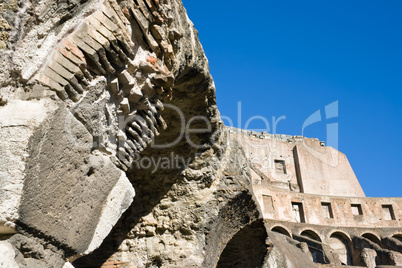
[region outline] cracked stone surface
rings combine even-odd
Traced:
[[[3,65],[0,74],[0,267],[55,268],[124,267],[340,267],[347,264],[362,265],[402,265],[402,232],[401,227],[402,199],[366,199],[345,155],[342,159],[346,173],[321,165],[322,159],[339,155],[337,151],[324,146],[316,139],[230,129],[223,125],[216,103],[214,82],[209,72],[208,62],[195,30],[180,0],[93,0],[41,1],[5,0],[0,3],[0,59]],[[276,167],[267,170],[253,161],[252,154],[265,154],[259,147],[285,155],[280,159],[272,159]],[[310,193],[315,194],[318,165],[323,185],[336,185],[335,196],[327,195],[325,186],[318,195],[308,195],[303,190],[300,175],[310,182]],[[305,145],[320,153],[313,162],[308,151],[302,151]],[[339,193],[358,193],[346,197]],[[355,206],[351,212],[345,208],[349,205]],[[324,206],[326,218],[320,218]],[[383,212],[387,220],[378,219]],[[341,179],[348,183],[336,183]]]

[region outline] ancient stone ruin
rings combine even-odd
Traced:
[[[28,1],[7,0],[0,2],[0,55],[2,64],[0,82],[0,267],[52,267],[56,268],[117,267],[337,267],[345,266],[376,267],[402,266],[402,198],[366,198],[345,155],[315,139],[301,137],[252,132],[226,127],[222,123],[216,104],[214,83],[209,72],[208,63],[194,28],[180,0],[106,0]]]

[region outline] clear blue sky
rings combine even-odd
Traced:
[[[256,115],[267,118],[272,126],[272,117],[287,116],[277,124],[276,132],[282,134],[301,135],[303,122],[316,111],[335,101],[339,101],[339,113],[337,117],[314,124],[305,129],[304,135],[326,141],[326,123],[339,123],[339,150],[346,154],[367,196],[402,196],[402,148],[401,144],[402,122],[402,0],[367,0],[309,1],[259,0],[251,1],[205,0],[201,1],[183,0],[190,18],[194,23],[209,61],[211,72],[216,83],[218,107],[222,115],[230,117],[235,123],[235,127],[245,128],[246,120]],[[248,129],[260,129],[265,127],[261,120],[255,120],[249,125]],[[238,125],[238,104],[240,100],[242,123]]]

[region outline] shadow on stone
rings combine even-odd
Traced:
[[[218,263],[216,268],[226,268],[237,267],[241,268],[252,267],[260,267],[263,265],[264,259],[267,253],[267,247],[265,241],[267,237],[267,234],[262,220],[258,220],[246,226],[236,233],[227,245],[221,255]]]

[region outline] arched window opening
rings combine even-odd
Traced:
[[[402,243],[402,234],[395,234],[394,236],[393,234],[393,238],[397,239],[398,240]]]
[[[371,233],[366,233],[361,236],[371,241],[372,242],[376,243],[378,245],[382,244],[381,243],[380,239],[378,238],[379,237]]]
[[[236,233],[226,246],[221,255],[217,264],[216,268],[248,267],[260,267],[263,265],[264,259],[267,253],[266,240],[268,236],[264,225],[262,220],[260,220],[246,226]]]
[[[319,235],[313,231],[311,230],[304,230],[300,235],[311,239],[319,242],[323,242],[322,241]]]
[[[344,265],[352,265],[352,258],[349,243],[350,245],[350,240],[345,234],[338,232],[334,232],[330,237],[329,241],[329,245],[332,249],[334,253],[338,254],[340,260],[343,266]]]
[[[284,228],[279,226],[275,226],[277,227],[274,227],[270,230],[273,232],[279,233],[285,235],[289,237],[291,237],[290,233]]]

